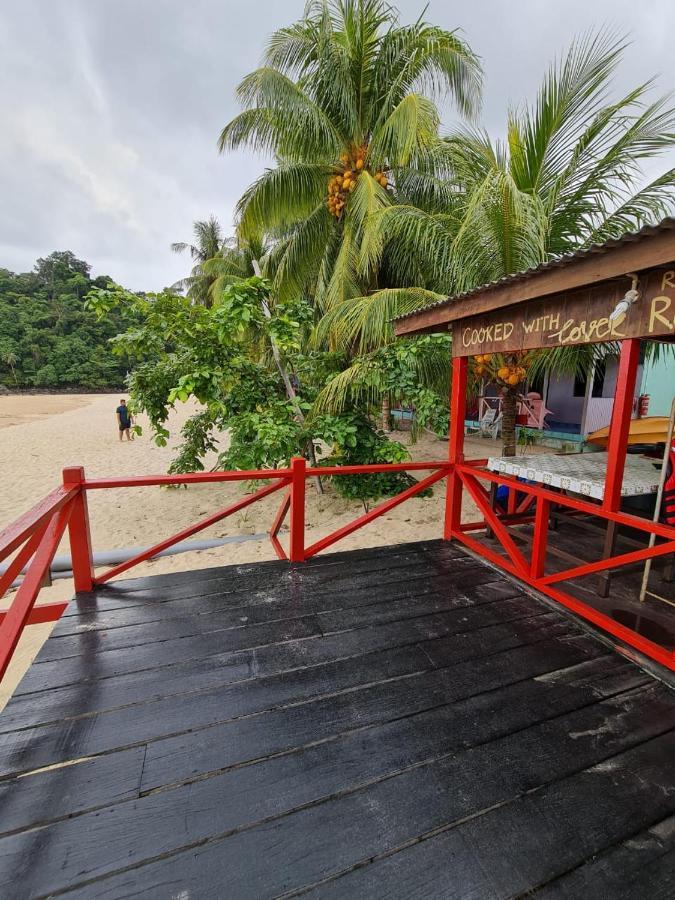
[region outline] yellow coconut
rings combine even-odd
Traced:
[[[515,374],[511,374],[513,375],[509,375],[507,380],[509,385],[514,386],[518,384],[520,380],[519,376]]]
[[[506,367],[502,367],[498,370],[497,374],[500,379],[505,380],[509,377],[509,369]]]

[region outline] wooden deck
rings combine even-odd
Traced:
[[[58,894],[86,898],[258,898],[294,896],[353,898],[506,898],[529,892],[544,898],[670,898],[675,877],[675,693],[562,615],[452,545],[435,542],[328,555],[294,568],[275,562],[123,581],[72,602],[0,719],[0,894],[5,900]]]
[[[654,559],[648,588],[665,600],[660,600],[648,595],[642,604],[639,599],[644,566],[644,561],[612,570],[609,595],[603,598],[598,591],[600,576],[593,574],[558,584],[569,593],[647,638],[670,650],[675,649],[675,581],[664,581],[665,570],[670,560],[668,556]],[[603,558],[604,529],[598,526],[596,531],[588,532],[588,526],[581,528],[573,522],[565,521],[558,530],[549,532],[546,572],[550,573],[563,570],[580,561],[590,562]],[[619,528],[616,540],[616,553],[627,553],[646,546],[646,536],[638,533],[629,534]],[[510,528],[511,537],[523,548],[531,548],[533,528],[531,524]],[[480,535],[487,545],[498,552],[502,549],[495,539],[487,539]]]

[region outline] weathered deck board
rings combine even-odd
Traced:
[[[444,656],[446,666],[484,655],[486,637],[491,639],[494,653],[520,646],[540,635],[569,632],[571,626],[553,613],[541,611],[538,615],[521,617],[481,627],[479,635],[474,631],[465,631],[429,640],[316,663],[307,667],[303,656],[286,652],[273,655],[270,648],[265,648],[243,666],[228,655],[210,657],[177,665],[90,681],[42,692],[19,695],[0,719],[0,732],[29,728],[162,699],[220,688],[226,690],[232,685],[247,682],[245,690],[254,692],[275,677],[287,673],[296,676],[285,681],[299,695],[312,696],[312,688],[330,684],[352,686],[383,678],[434,668]]]
[[[223,637],[240,641],[241,649],[231,651],[229,658],[232,662],[255,659],[255,665],[274,665],[289,668],[363,654],[365,644],[371,650],[406,645],[452,633],[441,614],[372,626],[366,631],[350,632],[340,636],[313,634],[317,640],[296,639],[292,637],[293,630],[303,632],[292,619],[278,627],[268,626],[262,634],[260,628],[252,634],[249,628],[240,629],[236,635],[218,632],[161,642],[154,642],[149,632],[147,644],[109,653],[102,648],[63,660],[43,661],[39,658],[25,678],[22,692],[40,690],[50,685],[79,684],[86,680],[96,680],[204,658],[216,654],[222,655],[226,647]],[[490,604],[495,607],[480,614],[484,625],[525,618],[544,609],[525,605]],[[462,623],[464,631],[472,631],[471,623]],[[504,603],[510,603],[511,598],[506,598]]]
[[[427,542],[316,558],[304,568],[276,562],[126,581],[73,602],[0,720],[0,896],[25,898],[60,892],[81,897],[270,897],[308,891],[311,897],[506,897],[533,890],[547,897],[665,897],[672,884],[675,801],[672,760],[675,749],[675,696],[668,688],[491,569],[446,543]]]
[[[545,885],[535,896],[541,900],[572,900],[591,895],[594,887],[599,883],[603,883],[605,895],[620,900],[671,900],[675,883],[675,817],[671,816],[593,858],[578,868]]]

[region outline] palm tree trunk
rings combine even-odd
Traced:
[[[502,409],[502,440],[503,444],[502,451],[503,456],[508,457],[512,457],[516,455],[516,424],[517,402],[517,393],[513,390],[509,389],[503,396]]]
[[[390,398],[388,394],[384,394],[382,397],[381,408],[381,427],[383,432],[388,433],[391,431],[390,425]]]

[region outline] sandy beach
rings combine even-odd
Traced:
[[[145,433],[131,442],[119,443],[114,412],[120,396],[116,395],[44,395],[0,396],[0,458],[3,474],[3,488],[0,494],[0,530],[6,526],[60,483],[63,467],[81,464],[89,476],[153,474],[165,473],[180,441],[179,427],[197,407],[188,403],[177,408],[170,419],[171,440],[166,448],[157,448],[150,439],[146,421],[139,419]],[[146,546],[167,537],[233,501],[245,491],[245,485],[235,483],[170,490],[153,487],[90,492],[89,505],[94,551]],[[413,498],[340,542],[334,549],[349,549],[440,537],[442,531],[444,488],[441,484],[428,499]],[[130,577],[276,558],[270,543],[266,538],[160,558],[133,568]],[[362,514],[362,504],[342,499],[328,484],[325,495],[319,496],[308,482],[306,518],[308,541],[313,541]],[[202,532],[196,537],[217,537],[266,533],[281,499],[276,494]],[[9,671],[0,686],[0,709],[53,626],[44,625],[27,628]],[[444,459],[447,453],[447,442],[425,435],[410,448],[413,459]],[[65,578],[42,590],[38,603],[71,599],[73,582]],[[467,439],[467,457],[480,457],[500,452],[498,445],[484,439]],[[409,444],[409,434],[396,432],[394,437]],[[220,435],[221,450],[227,446],[227,434]],[[11,593],[0,602],[5,608],[11,600]],[[288,536],[283,529],[280,538],[285,545]],[[57,552],[68,552],[66,540]],[[207,465],[216,463],[215,453]]]

